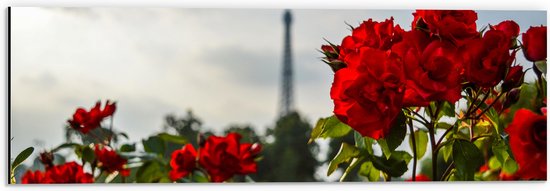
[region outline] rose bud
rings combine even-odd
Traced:
[[[502,91],[506,92],[514,88],[520,87],[522,85],[524,77],[523,67],[518,65],[519,66],[514,66],[510,68],[503,82],[502,87]]]
[[[53,167],[54,156],[52,152],[44,151],[39,154],[39,158],[40,162],[44,165],[46,169],[50,169],[48,168]]]
[[[521,89],[517,88],[513,88],[509,93],[507,93],[505,100],[503,104],[503,109],[507,109],[508,108],[512,105],[516,103],[518,101],[520,97]]]
[[[334,72],[335,72],[340,69],[346,67],[346,64],[342,62],[342,61],[338,59],[340,55],[339,55],[338,51],[339,53],[340,46],[336,46],[331,44],[332,45],[323,45],[321,46],[321,50],[322,52],[325,56],[322,61],[329,65]]]

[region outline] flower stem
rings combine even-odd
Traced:
[[[412,120],[409,119],[408,122],[409,122],[408,126],[409,126],[410,133],[410,137],[412,142],[413,152],[413,162],[412,181],[416,181],[416,176],[417,158],[417,152],[416,143],[413,126]]]
[[[430,125],[428,128],[430,137],[431,146],[432,150],[432,176],[434,181],[438,181],[439,180],[437,177],[437,156],[438,152],[436,143],[435,138],[435,130],[432,122]]]

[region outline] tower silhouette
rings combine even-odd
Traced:
[[[291,34],[290,32],[292,20],[292,16],[290,10],[285,10],[283,17],[284,27],[284,49],[283,56],[282,79],[282,93],[281,98],[279,115],[284,116],[288,114],[294,110],[293,105],[293,81],[292,62],[291,39]]]

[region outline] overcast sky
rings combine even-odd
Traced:
[[[261,133],[275,122],[279,102],[282,59],[283,37],[282,10],[256,9],[193,9],[163,8],[156,9],[134,8],[23,8],[12,8],[12,48],[11,75],[12,153],[19,153],[22,149],[35,144],[34,140],[44,141],[45,148],[52,148],[64,140],[64,126],[77,107],[90,108],[98,100],[112,99],[118,102],[114,120],[116,129],[127,133],[132,141],[137,141],[162,130],[163,115],[171,113],[181,116],[190,108],[202,120],[206,128],[219,132],[230,124],[250,124],[257,128]],[[363,20],[370,18],[380,21],[393,16],[396,22],[408,30],[413,17],[410,10],[377,11],[373,10],[293,10],[292,41],[294,60],[294,80],[295,106],[312,124],[320,117],[330,116],[333,107],[329,94],[333,74],[329,67],[320,61],[321,54],[317,50],[324,42],[323,37],[337,44],[350,32],[346,23],[356,26]],[[546,24],[546,12],[533,12],[479,11],[478,28],[508,19],[516,20],[523,33],[529,26]],[[519,62],[526,63],[522,54],[518,54]]]

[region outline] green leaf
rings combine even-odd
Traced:
[[[396,119],[393,125],[390,130],[389,134],[384,138],[383,139],[379,139],[378,142],[380,145],[383,152],[387,159],[389,159],[391,152],[395,151],[396,148],[402,143],[406,136],[406,123],[405,125],[406,118],[402,111]]]
[[[370,161],[365,161],[360,167],[360,169],[358,173],[361,176],[367,177],[370,182],[375,182],[379,180],[380,178],[380,171],[374,167],[373,163]]]
[[[489,161],[489,165],[488,165],[490,169],[495,170],[501,169],[502,166],[498,159],[497,160],[496,156],[492,156],[494,157],[491,157]]]
[[[337,169],[339,164],[346,162],[347,162],[351,159],[356,157],[360,155],[360,150],[354,146],[343,142],[337,155],[330,161],[329,168],[327,172],[327,176],[329,176]]]
[[[135,143],[133,144],[125,144],[120,147],[119,151],[122,152],[134,152],[136,150]]]
[[[451,117],[455,117],[455,105],[445,101],[438,103],[443,105],[439,106],[441,107],[439,114],[438,113],[437,120],[438,120],[443,116]]]
[[[84,161],[92,163],[95,159],[95,153],[93,149],[87,146],[84,146],[82,149],[82,158]]]
[[[354,132],[355,146],[358,148],[362,150],[367,150],[368,154],[373,155],[374,153],[372,146],[375,140],[369,137],[364,137],[358,132],[356,131]]]
[[[380,146],[381,149],[383,154],[386,158],[387,159],[389,159],[391,156],[391,151],[388,145],[386,140],[382,139],[380,139],[377,141]]]
[[[352,171],[353,170],[360,164],[364,161],[364,157],[360,158],[353,158],[353,159],[349,166],[346,168],[339,181],[342,182],[344,182],[347,177]]]
[[[508,157],[505,162],[502,169],[503,169],[504,172],[508,174],[513,174],[517,171],[519,167],[515,160],[511,159],[513,158]]]
[[[162,133],[158,134],[158,138],[159,137],[165,141],[168,142],[170,142],[178,144],[183,144],[181,145],[188,143],[188,140],[185,138],[181,136],[173,135],[166,133]]]
[[[16,168],[25,160],[33,153],[34,149],[33,147],[29,147],[27,148],[18,154],[12,163],[11,168],[13,171]]]
[[[414,135],[416,149],[417,159],[420,160],[424,155],[426,151],[427,147],[428,140],[428,136],[426,132],[420,130],[416,130],[409,138],[409,144],[411,148],[412,151],[413,149],[413,145],[412,138]]]
[[[408,164],[411,160],[413,158],[412,155],[407,152],[403,151],[394,151],[392,154],[392,156],[396,159],[400,159],[404,161]]]
[[[373,157],[373,161],[372,162],[374,166],[375,167],[393,177],[399,177],[401,176],[408,170],[407,165],[407,161],[408,161],[412,158],[409,154],[408,157],[405,157],[404,153],[407,153],[403,151],[397,151],[393,153],[392,153],[390,158],[388,159],[384,157],[379,157],[377,156]]]
[[[342,137],[348,134],[352,129],[351,127],[346,124],[341,122],[336,116],[331,116],[331,117],[319,119],[316,125],[312,131],[311,136],[309,143],[318,138],[337,138]]]
[[[160,163],[156,161],[147,161],[139,168],[136,174],[136,181],[139,183],[154,183],[161,182],[162,179],[167,176],[164,173],[164,169]]]
[[[474,180],[474,175],[483,164],[484,162],[483,156],[481,152],[474,144],[462,139],[456,139],[453,144],[452,154],[456,167],[456,175],[462,180]]]
[[[505,164],[507,158],[509,158],[509,154],[507,151],[507,146],[503,139],[498,139],[494,141],[492,146],[492,150],[494,154],[494,155],[501,164]]]
[[[79,144],[73,143],[64,143],[53,149],[52,150],[51,152],[56,152],[62,149],[72,147],[74,148],[82,145]]]
[[[452,154],[452,144],[453,142],[451,141],[450,142],[445,142],[441,143],[446,145],[441,146],[440,152],[442,153],[443,157],[443,159],[446,161],[444,162],[448,162],[448,161]],[[444,143],[448,143],[446,144]]]
[[[448,129],[448,128],[452,127],[452,125],[444,122],[440,122],[436,124],[436,128],[444,129]]]
[[[148,140],[143,140],[142,143],[146,152],[159,154],[160,155],[162,156],[164,154],[165,150],[165,144],[163,140],[160,137],[156,136],[152,136],[147,139]]]
[[[542,61],[538,61],[534,63],[535,65],[538,69],[540,71],[544,74],[546,74],[547,69],[546,60]]]

